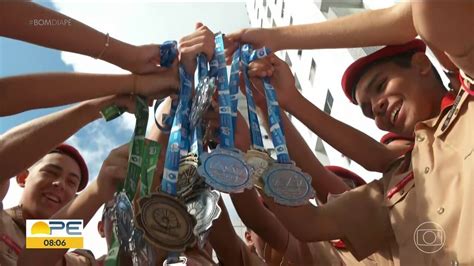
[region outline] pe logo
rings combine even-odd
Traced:
[[[77,248],[83,248],[83,220],[66,220],[54,219],[48,220],[28,219],[26,222],[26,248],[52,249]]]

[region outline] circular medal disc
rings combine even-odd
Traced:
[[[206,183],[217,190],[228,193],[238,193],[244,190],[252,187],[252,181],[250,178],[252,170],[245,162],[243,155],[240,151],[236,150],[223,149],[218,146],[212,153],[204,153],[201,158],[202,163],[198,170],[198,174],[203,177]]]
[[[195,128],[211,104],[212,96],[214,94],[216,86],[215,85],[215,78],[210,78],[206,77],[199,83],[194,96],[193,100],[190,114],[189,119],[191,128]]]
[[[114,209],[115,229],[117,233],[119,242],[121,247],[123,247],[125,251],[129,251],[129,241],[132,235],[133,230],[133,226],[132,222],[133,218],[133,211],[131,203],[128,198],[125,192],[120,192],[116,194],[115,201]]]
[[[247,164],[253,168],[253,173],[251,178],[257,188],[263,189],[263,182],[262,177],[265,172],[273,162],[273,160],[266,152],[255,150],[250,150],[245,154],[245,159]]]
[[[184,197],[190,193],[192,189],[200,180],[200,178],[197,172],[198,165],[198,161],[196,156],[192,155],[186,157],[180,161],[178,178],[177,183],[177,193],[179,197]]]
[[[193,231],[196,222],[194,218],[188,214],[186,206],[180,201],[164,193],[158,192],[150,195],[139,200],[139,212],[136,218],[137,226],[143,230],[145,238],[156,246],[167,251],[178,252],[183,252],[188,247],[193,246],[196,240]]]
[[[218,205],[218,201],[220,197],[218,192],[207,189],[204,189],[193,192],[193,194],[186,198],[186,203],[188,212],[196,219],[197,223],[194,229],[195,236],[198,236],[204,233],[211,228],[213,221],[218,218],[221,212],[221,209]]]
[[[298,168],[292,164],[273,164],[263,176],[265,193],[269,196],[273,197],[276,202],[283,205],[292,206],[298,206],[304,204],[315,195],[314,191],[311,185],[311,179],[308,175],[304,173]]]

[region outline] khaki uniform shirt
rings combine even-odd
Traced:
[[[430,232],[436,239],[427,241],[417,239],[434,247],[423,247],[422,251],[430,251],[419,254],[423,256],[425,265],[439,264],[444,265],[474,265],[474,123],[474,97],[470,95],[465,90],[461,89],[458,94],[450,111],[436,118],[418,124],[415,129],[415,143],[412,160],[416,186],[417,198],[415,206],[418,218],[420,223],[428,223],[421,228],[426,232]],[[420,237],[422,233],[418,230],[416,234]]]
[[[1,211],[0,216],[0,266],[6,266],[15,265],[17,264],[18,256],[21,251],[25,246],[25,221],[22,216],[21,207],[15,207],[10,209]],[[95,260],[93,255],[90,251],[84,250],[75,250],[64,255],[64,260],[68,266],[83,265],[95,265]],[[58,265],[62,265],[60,262]]]
[[[461,89],[456,100],[447,97],[443,100],[445,108],[438,117],[417,124],[415,128],[415,143],[411,155],[409,154],[380,179],[346,193],[339,198],[321,207],[326,215],[330,215],[343,233],[346,246],[359,261],[377,251],[387,251],[394,265],[474,265],[474,209],[472,205],[474,201],[474,127],[472,123],[474,119],[474,98]],[[455,102],[454,107],[450,107]]]

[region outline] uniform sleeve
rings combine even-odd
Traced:
[[[394,235],[391,226],[388,209],[384,204],[384,193],[382,181],[377,180],[368,184],[344,193],[320,208],[322,212],[330,218],[336,225],[342,234],[342,239],[355,258],[361,260],[377,251],[382,247],[386,246],[387,242],[394,239]]]
[[[69,252],[64,255],[65,265],[70,266],[79,266],[90,265],[94,266],[98,265],[96,262],[94,255],[88,250],[83,250],[79,249],[71,252]]]

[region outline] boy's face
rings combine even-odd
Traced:
[[[423,54],[415,54],[412,58],[412,65],[408,68],[403,68],[391,62],[381,63],[369,68],[362,76],[356,87],[355,97],[361,108],[365,116],[374,119],[378,128],[405,136],[409,136],[413,135],[415,124],[433,117],[437,115],[439,111],[440,102],[443,95],[442,90],[437,89],[430,62],[424,58],[419,60],[420,56],[426,56]]]
[[[20,185],[24,185],[24,190],[21,201],[23,208],[25,218],[31,218],[44,219],[50,217],[73,199],[78,189],[81,177],[81,172],[79,166],[74,159],[66,155],[58,153],[50,153],[44,157],[30,169],[25,181],[19,180]]]

